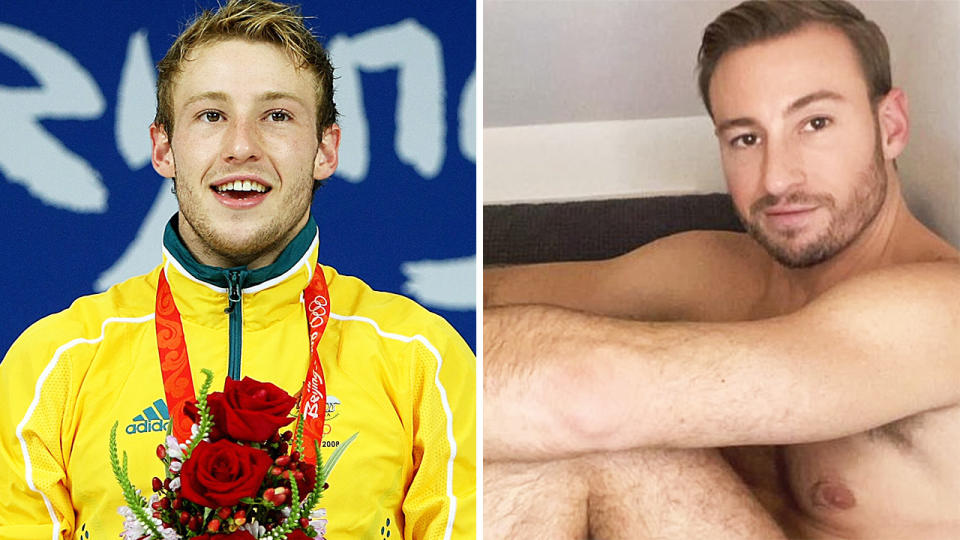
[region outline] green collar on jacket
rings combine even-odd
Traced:
[[[179,234],[177,224],[178,214],[174,214],[166,226],[163,241],[164,248],[194,277],[217,287],[228,288],[228,275],[243,276],[240,280],[243,288],[255,286],[281,275],[291,269],[304,255],[310,248],[318,226],[311,215],[308,222],[280,254],[275,262],[265,267],[254,270],[250,270],[244,266],[229,268],[222,268],[202,264],[188,251]]]

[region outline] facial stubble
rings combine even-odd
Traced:
[[[213,217],[204,213],[201,206],[192,202],[199,200],[195,194],[183,193],[184,186],[175,181],[175,194],[177,195],[181,218],[186,221],[198,241],[187,245],[192,251],[196,250],[202,252],[193,254],[200,260],[210,259],[210,254],[227,262],[231,266],[246,266],[255,261],[265,254],[275,251],[279,253],[300,230],[299,222],[308,211],[312,203],[313,193],[312,163],[298,173],[303,178],[310,178],[309,182],[297,181],[285,186],[289,189],[295,186],[306,186],[289,196],[284,197],[277,213],[246,238],[239,238],[230,234],[229,228],[223,223],[215,223]],[[271,195],[278,196],[282,195],[275,192]],[[185,233],[181,229],[181,237]]]
[[[875,126],[876,140],[872,161],[857,175],[857,182],[849,202],[844,208],[839,208],[836,200],[832,195],[825,193],[794,192],[781,197],[767,195],[750,206],[748,220],[738,210],[738,215],[747,232],[779,263],[789,268],[808,268],[831,259],[855,241],[877,216],[886,196],[887,176],[881,147],[879,126]],[[807,205],[815,205],[828,211],[831,219],[824,231],[811,241],[799,246],[793,246],[791,242],[802,233],[803,229],[791,229],[775,232],[766,230],[761,223],[763,210],[781,203]]]

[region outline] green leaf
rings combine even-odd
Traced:
[[[205,378],[200,390],[197,404],[201,417],[197,435],[192,439],[190,444],[184,453],[185,459],[189,458],[193,451],[200,442],[209,435],[213,422],[207,402],[207,396],[212,385],[214,375],[210,369],[205,368],[201,370]]]
[[[355,433],[336,448],[327,461],[323,468],[323,478],[328,478],[337,462],[350,444],[358,437],[359,433]]]
[[[159,527],[150,519],[150,514],[143,508],[146,502],[144,498],[137,494],[136,490],[130,481],[127,469],[128,457],[124,451],[122,467],[118,455],[116,435],[119,422],[115,422],[110,432],[109,447],[110,461],[115,476],[119,484],[126,503],[145,530],[150,533],[151,537],[162,538]]]
[[[325,478],[322,474],[323,468],[323,460],[318,440],[313,440],[316,459],[315,470],[315,486],[309,495],[302,501],[301,506],[309,513],[315,507],[322,496],[323,486],[325,482]]]
[[[303,455],[303,439],[304,427],[306,415],[306,411],[301,411],[301,413],[298,417],[296,425],[295,435],[294,442],[294,450]]]
[[[290,497],[291,505],[291,513],[286,520],[292,523],[296,523],[300,517],[300,506],[299,487],[296,479],[291,476],[290,481],[291,499]]]
[[[324,464],[318,441],[314,440],[315,455],[317,460],[316,465],[316,481],[314,489],[301,505],[308,512],[314,508],[322,497],[323,486],[337,462],[350,444],[359,436],[356,432],[335,450],[326,464]]]

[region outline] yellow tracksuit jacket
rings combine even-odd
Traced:
[[[352,433],[360,433],[336,467],[319,506],[327,508],[327,539],[434,539],[475,537],[476,360],[460,336],[442,319],[401,296],[374,291],[359,280],[323,266],[333,311],[318,349],[327,382],[328,401],[322,452],[326,457]],[[108,463],[109,428],[118,421],[118,447],[129,454],[131,480],[147,494],[152,476],[163,476],[162,464],[154,455],[169,422],[158,357],[154,315],[158,269],[126,281],[103,293],[78,299],[69,309],[36,322],[14,343],[0,367],[0,539],[115,539],[123,521],[116,509],[124,503]],[[274,382],[292,395],[301,389],[309,362],[309,343],[301,294],[316,267],[319,235],[312,219],[271,266],[252,271],[201,266],[184,247],[171,223],[165,233],[163,266],[181,316],[196,389],[202,383],[204,366],[215,372],[214,390],[221,390],[226,375]],[[225,313],[230,287],[242,287],[242,298],[230,314]]]

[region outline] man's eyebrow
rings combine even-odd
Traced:
[[[815,102],[824,100],[845,101],[843,96],[835,92],[828,90],[821,90],[798,98],[785,109],[784,116],[794,113]],[[737,127],[751,127],[759,125],[759,122],[752,118],[748,117],[740,117],[723,121],[717,124],[715,131],[718,134],[726,130]]]
[[[228,101],[227,95],[223,92],[215,91],[208,91],[193,96],[186,100],[183,107],[187,107],[196,102],[204,100],[223,101]]]
[[[260,101],[271,101],[287,99],[291,100],[306,108],[308,108],[307,104],[298,96],[292,93],[277,91],[269,91],[262,94],[259,98]]]
[[[755,119],[747,117],[741,117],[723,121],[717,124],[715,131],[716,135],[726,130],[737,127],[752,127],[760,124]]]
[[[269,91],[262,94],[258,97],[259,101],[263,102],[287,99],[294,101],[302,106],[307,107],[307,105],[301,98],[294,94],[286,92],[276,91]],[[219,91],[208,91],[193,96],[185,101],[184,108],[196,102],[205,100],[220,101],[229,101],[227,93]]]
[[[845,99],[843,96],[835,92],[828,90],[821,90],[802,97],[793,102],[785,111],[785,116],[793,113],[817,101],[825,100],[844,101]]]

